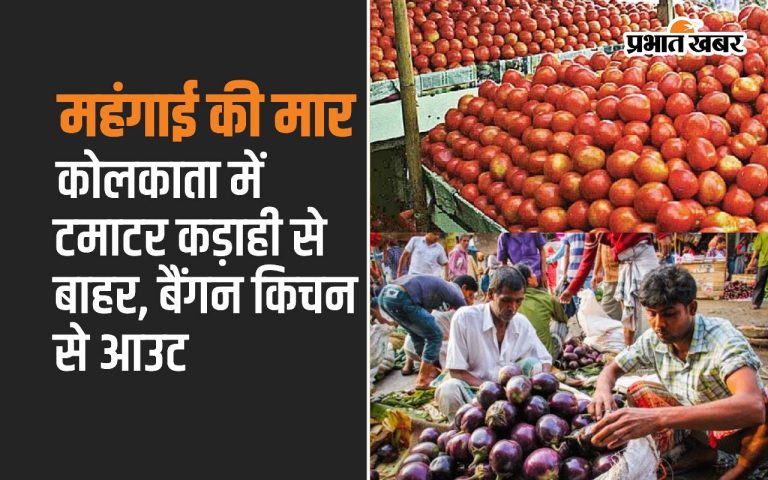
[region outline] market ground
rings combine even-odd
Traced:
[[[705,315],[727,319],[737,326],[743,325],[768,326],[768,309],[752,310],[750,301],[729,301],[699,300],[699,312]],[[396,391],[411,390],[415,385],[415,375],[407,376],[402,376],[399,370],[392,372],[374,385],[373,394],[384,394]],[[698,472],[675,477],[679,480],[708,480],[717,478],[710,472]],[[760,357],[764,366],[768,368],[768,348],[754,348]],[[764,374],[764,380],[768,380]]]
[[[768,326],[768,308],[765,307],[759,310],[752,310],[750,301],[729,301],[699,300],[699,312],[705,315],[727,319],[737,326],[751,324],[757,326]],[[392,372],[374,385],[374,394],[385,394],[395,391],[400,391],[412,389],[415,383],[415,375],[403,377],[398,370]],[[755,348],[762,361],[764,366],[768,367],[768,348]]]

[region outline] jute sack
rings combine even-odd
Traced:
[[[619,453],[619,461],[607,472],[595,480],[657,480],[657,468],[660,461],[660,457],[654,441],[649,435],[641,439],[631,440],[623,451]]]

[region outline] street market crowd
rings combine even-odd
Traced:
[[[476,386],[496,378],[500,368],[516,362],[527,375],[551,370],[574,326],[583,299],[599,291],[604,314],[622,324],[624,348],[602,369],[588,410],[596,422],[593,444],[616,448],[634,439],[652,435],[660,452],[675,473],[704,466],[712,466],[722,479],[763,478],[768,474],[768,390],[759,375],[762,364],[745,337],[726,319],[705,316],[697,312],[697,284],[691,273],[679,264],[698,258],[716,258],[728,262],[728,274],[755,274],[755,283],[750,301],[758,316],[768,287],[768,233],[742,236],[729,250],[725,236],[597,233],[571,233],[548,236],[538,233],[502,233],[496,238],[494,250],[478,247],[478,236],[464,234],[450,237],[434,232],[411,237],[404,246],[396,238],[372,237],[371,286],[371,312],[373,321],[397,325],[406,331],[404,375],[416,374],[416,389],[435,389],[435,399],[440,411],[450,419],[460,407],[472,400]],[[612,392],[620,377],[642,371],[654,371],[658,381],[637,381],[627,388],[628,408],[617,408]],[[456,241],[447,251],[446,240]]]

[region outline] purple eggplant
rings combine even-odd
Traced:
[[[538,447],[534,426],[528,423],[520,422],[514,426],[510,432],[510,439],[518,443],[523,450],[523,454],[527,455]]]
[[[505,392],[501,386],[494,382],[487,381],[482,383],[479,388],[476,397],[482,408],[486,411],[495,401],[505,398]]]
[[[593,363],[594,363],[592,359],[585,357],[583,357],[579,359],[579,362],[580,366],[587,366],[592,364]]]
[[[493,447],[490,452],[489,461],[492,468],[500,478],[513,474],[521,464],[523,459],[523,449],[516,441],[510,440],[499,440]]]
[[[579,356],[575,355],[577,354],[565,352],[562,357],[563,359],[564,360],[568,362],[573,361],[578,361]]]
[[[615,402],[618,408],[622,408],[624,406],[626,401],[626,397],[621,394],[617,393],[613,395],[614,402]]]
[[[559,387],[559,382],[553,374],[549,372],[542,372],[535,375],[531,378],[532,390],[534,394],[546,397],[556,392]]]
[[[571,370],[575,370],[579,368],[580,367],[580,363],[577,361],[571,361],[569,362],[568,363],[568,369]]]
[[[398,458],[398,454],[397,450],[392,445],[388,444],[383,444],[376,450],[377,458],[380,463],[390,463],[394,461]]]
[[[456,473],[456,462],[452,457],[443,455],[435,458],[429,465],[429,472],[430,470],[432,480],[453,480]]]
[[[575,347],[571,344],[567,343],[566,344],[564,348],[564,353],[572,353]]]
[[[524,475],[531,480],[558,480],[560,459],[557,452],[549,448],[540,448],[531,453],[524,461],[522,470]]]
[[[601,475],[609,471],[619,460],[619,456],[615,453],[607,453],[602,455],[601,455],[594,460],[592,464],[592,475],[597,476]]]
[[[446,432],[441,433],[438,438],[436,444],[437,442],[438,447],[441,452],[445,452],[447,443],[450,439],[458,433],[458,430],[453,429]]]
[[[556,392],[549,397],[549,407],[551,412],[562,417],[571,417],[578,413],[578,402],[575,396],[569,392]]]
[[[503,434],[509,431],[514,424],[517,416],[517,410],[514,405],[505,400],[499,400],[490,406],[486,413],[485,420],[486,426],[491,428],[497,433]]]
[[[585,459],[580,457],[570,457],[564,461],[560,469],[560,480],[587,480],[591,479],[591,471],[589,462]]]
[[[463,416],[467,411],[474,407],[469,403],[463,405],[458,409],[454,415],[453,427],[457,429],[460,429],[461,422],[463,418]]]
[[[548,414],[541,417],[537,422],[535,426],[537,438],[542,446],[557,447],[564,439],[570,431],[570,427],[566,421],[554,414]]]
[[[422,453],[411,453],[404,459],[401,465],[404,465],[409,463],[420,462],[429,464],[431,460],[428,456]]]
[[[446,448],[446,452],[459,463],[467,464],[471,462],[472,456],[469,447],[470,433],[459,433],[449,440]]]
[[[573,353],[579,357],[580,357],[584,356],[587,352],[585,348],[586,347],[580,346],[573,349]]]
[[[461,421],[461,430],[465,432],[471,433],[477,428],[484,425],[485,415],[485,411],[480,408],[476,407],[472,407],[466,412],[464,414]]]
[[[500,385],[505,386],[512,377],[518,376],[523,374],[522,369],[516,364],[513,364],[502,367],[499,371],[497,380]]]
[[[426,455],[431,460],[438,456],[439,452],[440,452],[437,444],[430,442],[422,442],[413,447],[410,452],[413,453],[420,453]]]
[[[548,414],[550,411],[548,402],[542,397],[534,394],[525,404],[522,410],[525,421],[529,423],[534,424],[544,415]]]
[[[580,399],[582,400],[578,400],[578,411],[576,411],[580,414],[586,414],[588,411],[588,406],[590,402],[590,400],[584,399]]]
[[[505,387],[505,390],[508,401],[518,405],[524,403],[530,396],[532,389],[532,382],[528,377],[521,375],[510,378]]]
[[[399,471],[396,477],[396,480],[431,480],[431,476],[429,467],[426,463],[417,462],[413,463],[410,463],[402,467]]]
[[[492,429],[485,427],[479,427],[471,434],[469,446],[473,457],[473,464],[479,464],[487,461],[491,449],[496,442],[496,436]]]
[[[424,429],[421,433],[419,437],[419,443],[426,442],[437,443],[437,440],[440,434],[439,430],[433,427],[429,427]]]
[[[578,430],[587,426],[593,423],[592,417],[588,414],[576,414],[571,421],[571,430]]]

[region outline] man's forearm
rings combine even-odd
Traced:
[[[399,262],[398,261],[397,274],[398,277],[402,275],[402,270],[410,255],[410,253],[406,251],[401,255]]]
[[[611,392],[615,386],[616,382],[625,372],[614,362],[613,362],[606,366],[600,374],[597,381],[595,390],[596,392],[600,391]]]
[[[659,408],[657,412],[661,428],[701,430],[727,430],[751,427],[765,423],[765,407],[763,398],[758,395],[735,395],[729,398],[693,406],[679,407],[669,407]]]
[[[471,386],[476,387],[482,385],[483,381],[465,370],[458,370],[450,369],[449,371],[452,378],[462,380]]]

